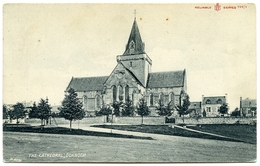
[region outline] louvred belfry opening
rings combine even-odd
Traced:
[[[144,47],[145,46],[143,42],[142,41],[141,37],[136,20],[135,18],[133,24],[131,31],[128,41],[126,45],[126,48],[124,53],[122,54],[125,55],[132,55],[141,54],[145,54]]]

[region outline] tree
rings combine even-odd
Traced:
[[[146,116],[150,114],[150,111],[147,105],[147,103],[144,98],[143,96],[140,100],[139,98],[139,101],[137,105],[137,114],[141,116],[142,118],[142,123],[140,124],[143,124],[143,116]]]
[[[51,117],[61,117],[60,114],[61,113],[56,112],[52,112],[51,115]]]
[[[19,102],[14,105],[13,106],[13,110],[12,110],[10,115],[12,116],[9,116],[13,119],[16,119],[16,123],[18,128],[18,119],[26,117],[25,116],[25,108],[23,104]]]
[[[134,108],[132,100],[131,101],[129,97],[127,97],[125,103],[123,105],[122,115],[125,116],[133,116],[134,112]]]
[[[96,116],[102,116],[102,115],[106,116],[106,120],[108,123],[108,116],[112,114],[112,110],[110,106],[109,105],[105,105],[103,104],[101,108],[97,113],[96,111]]]
[[[162,101],[161,100],[160,98],[158,104],[156,107],[157,111],[158,109],[157,114],[161,116],[166,116],[168,117],[172,115],[173,114],[172,110],[173,110],[171,103],[172,102],[168,102],[167,105],[164,105]]]
[[[240,112],[238,108],[234,108],[236,109],[231,113],[231,116],[235,116],[236,117],[240,116]]]
[[[75,89],[70,88],[68,92],[68,94],[66,94],[64,100],[62,102],[62,106],[58,108],[60,111],[60,115],[65,119],[70,121],[70,132],[71,130],[72,120],[76,121],[77,120],[82,120],[85,116],[85,111],[84,111],[82,102],[77,98],[77,93],[73,90]]]
[[[8,110],[6,106],[7,105],[3,105],[3,119],[7,119],[8,117]]]
[[[218,112],[224,116],[224,114],[227,114],[228,112],[228,107],[227,103],[223,103],[218,110]]]
[[[120,108],[122,111],[123,107],[123,102],[122,101],[118,102],[119,101],[114,101],[111,106],[114,108],[114,111],[113,115],[120,116]]]
[[[51,112],[51,108],[50,105],[49,105],[47,100],[41,99],[40,100],[40,101],[36,109],[37,112],[36,117],[36,118],[41,119],[41,125],[43,125],[43,121],[45,125],[45,123],[44,119],[45,120],[47,121],[47,125],[48,124],[48,120],[50,116]]]
[[[203,117],[206,117],[206,112],[204,108],[203,113]]]
[[[181,118],[181,114],[183,117],[183,124],[184,122],[184,115],[185,115],[189,114],[191,110],[189,110],[190,103],[189,99],[189,95],[185,94],[184,98],[183,99],[182,105],[178,105],[176,106],[176,110],[177,110]]]
[[[29,113],[29,118],[37,118],[38,116],[38,112],[36,103],[34,101],[32,108],[31,106],[31,111]]]

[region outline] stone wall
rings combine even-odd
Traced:
[[[74,123],[78,123],[79,121],[79,124],[93,124],[104,123],[106,119],[106,117],[105,116],[101,116],[99,117],[88,117],[81,119],[83,120],[75,121],[71,122]],[[68,124],[69,122],[70,121],[63,119],[65,118],[56,118],[54,119],[56,120],[51,119],[51,123],[54,124],[55,124],[55,120],[58,126],[60,124]],[[26,118],[25,123],[35,124],[39,124],[39,125],[41,124],[41,120],[39,119],[31,118],[33,119],[27,119]]]
[[[117,117],[114,119],[114,123],[117,124],[128,124],[137,125],[141,124],[142,120],[142,117],[136,116],[138,117]],[[143,124],[156,125],[160,125],[164,124],[165,120],[165,118],[163,117],[143,117]]]
[[[226,118],[220,117],[221,118],[213,117],[205,117],[201,118],[200,117],[197,121],[195,118],[184,118],[184,123],[187,124],[232,124],[240,122],[238,123],[242,124],[250,124],[252,123],[254,119],[252,118],[241,118],[225,117]],[[183,119],[181,118],[176,118],[175,124],[181,124],[183,123]]]
[[[205,118],[201,118],[197,120],[194,118],[185,118],[184,121],[185,124],[195,125],[198,124],[234,124],[239,122],[241,124],[252,124],[255,119],[253,118],[233,118],[229,117],[225,118],[211,118],[207,117]],[[141,124],[142,120],[142,117],[138,116],[134,116],[136,117],[114,117],[112,122],[116,125],[117,124],[122,124],[137,125]],[[79,121],[73,121],[73,123],[78,123],[83,125],[86,124],[99,124],[106,123],[106,116],[102,116],[100,117],[87,117]],[[152,125],[161,125],[165,124],[165,117],[159,116],[155,117],[143,117],[143,124]],[[36,124],[41,124],[41,120],[40,119],[36,119],[32,118],[34,119],[27,119],[26,118],[25,123]],[[61,124],[68,124],[69,122],[70,121],[63,119],[65,118],[55,118],[55,120],[58,125]],[[175,118],[175,124],[182,124],[183,122],[182,118]],[[52,124],[55,124],[54,120],[52,118]],[[108,118],[111,119],[111,117]]]

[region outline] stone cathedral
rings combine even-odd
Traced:
[[[122,55],[116,56],[117,64],[109,76],[72,78],[68,86],[65,91],[65,94],[71,87],[77,92],[78,96],[83,102],[83,107],[86,111],[88,115],[92,115],[101,108],[102,104],[110,104],[114,101],[125,101],[128,97],[132,100],[135,107],[141,97],[145,97],[148,106],[151,111],[151,116],[156,116],[155,109],[155,105],[158,103],[159,99],[166,104],[169,102],[174,105],[180,105],[182,94],[186,92],[187,88],[186,81],[186,74],[185,69],[180,71],[152,72],[151,73],[152,61],[145,51],[145,45],[142,40],[136,20],[135,18],[131,30],[126,46],[125,50]]]

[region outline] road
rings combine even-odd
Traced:
[[[7,132],[3,132],[3,151],[4,161],[9,162],[254,162],[256,159],[256,145],[237,142],[233,142],[214,140],[173,136],[157,135],[155,140],[148,140],[128,139],[104,137],[84,136],[49,134],[23,133]]]

